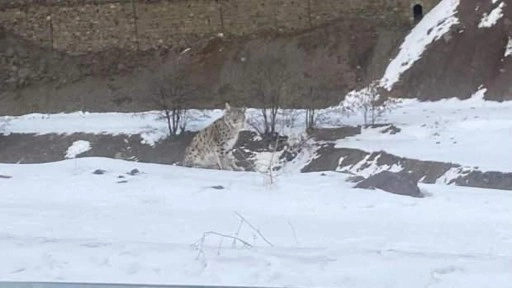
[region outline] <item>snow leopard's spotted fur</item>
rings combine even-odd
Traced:
[[[244,170],[235,164],[231,151],[233,147],[238,139],[239,131],[244,128],[246,117],[244,108],[232,108],[226,103],[225,112],[223,116],[215,121],[209,126],[199,132],[193,139],[191,143],[186,149],[183,164],[184,166],[225,170]]]

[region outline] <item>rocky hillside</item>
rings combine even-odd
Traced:
[[[411,32],[426,38],[430,35],[439,32],[441,26],[449,26],[447,31],[442,31],[436,41],[428,44],[421,56],[411,67],[402,74],[399,80],[391,89],[392,95],[399,97],[416,98],[423,100],[436,100],[450,97],[467,98],[479,90],[486,89],[485,98],[492,100],[512,100],[512,1],[508,0],[488,1],[460,1],[453,16],[449,15],[435,19],[428,18],[436,13],[435,9],[424,18],[424,22],[433,21],[433,25],[419,25]],[[415,52],[418,47],[404,43],[399,54],[408,55]],[[447,1],[440,2],[439,6],[445,5],[448,10],[451,4],[459,1]]]
[[[250,80],[257,74],[270,73],[263,67],[286,72],[273,78],[286,84],[283,105],[289,107],[324,107],[337,104],[347,92],[365,86],[370,80],[378,77],[384,72],[389,58],[393,55],[412,25],[364,15],[353,15],[311,28],[291,32],[263,31],[253,35],[241,36],[220,35],[200,41],[185,50],[149,50],[141,53],[120,49],[82,55],[70,55],[39,46],[6,29],[0,32],[0,114],[18,115],[31,112],[92,111],[139,111],[157,108],[151,100],[151,92],[156,80],[170,67],[174,65],[177,58],[186,55],[186,61],[181,60],[181,69],[187,84],[191,84],[184,105],[189,107],[200,108],[220,107],[225,100],[252,106],[261,106],[264,101],[253,96],[258,94],[257,84]]]
[[[152,99],[154,90],[168,75],[169,67],[174,67],[179,57],[181,78],[187,88],[187,97],[181,100],[184,106],[192,108],[207,108],[220,107],[224,101],[255,107],[264,105],[266,101],[260,98],[261,88],[269,83],[256,83],[255,79],[265,75],[277,83],[284,96],[281,102],[284,107],[325,107],[338,104],[347,92],[364,87],[373,80],[381,78],[394,97],[434,100],[453,97],[467,98],[479,90],[486,89],[485,98],[493,100],[512,100],[511,76],[512,50],[512,0],[461,1],[443,0],[414,28],[376,18],[354,15],[306,30],[284,33],[267,31],[250,36],[236,37],[222,35],[204,40],[185,50],[153,50],[137,53],[120,49],[98,53],[74,56],[40,47],[0,27],[0,115],[18,115],[32,112],[93,111],[143,111],[160,108]],[[391,75],[393,84],[385,83]]]

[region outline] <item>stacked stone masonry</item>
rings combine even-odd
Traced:
[[[238,36],[251,34],[269,30],[287,33],[307,29],[325,24],[338,19],[357,17],[366,17],[397,25],[411,24],[412,18],[412,5],[421,4],[425,12],[431,9],[439,0],[414,1],[410,0],[0,0],[0,25],[31,41],[35,42],[42,46],[73,54],[81,54],[115,48],[139,50],[167,47],[185,47],[201,39],[221,34]]]

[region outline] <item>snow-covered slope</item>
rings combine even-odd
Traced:
[[[337,147],[356,148],[369,152],[383,151],[404,157],[415,159],[456,163],[466,166],[477,167],[485,171],[493,171],[512,172],[512,149],[508,149],[512,141],[512,102],[499,103],[481,99],[486,90],[482,90],[470,99],[466,100],[450,99],[434,102],[420,103],[415,100],[404,101],[399,108],[389,113],[384,121],[393,124],[402,130],[398,134],[381,133],[382,128],[366,129],[359,135],[338,141]]]
[[[36,165],[0,165],[0,174],[13,176],[9,179],[0,178],[0,280],[83,281],[108,282],[291,286],[310,287],[480,287],[506,288],[512,283],[512,194],[499,191],[475,190],[441,186],[423,186],[432,196],[421,199],[397,196],[378,191],[352,190],[340,173],[281,175],[272,186],[263,174],[213,171],[128,162],[98,158],[91,158]],[[234,235],[253,247],[234,246],[228,237]],[[257,231],[242,223],[236,212],[243,216]],[[204,232],[222,233],[227,237],[210,234],[200,242]],[[141,172],[133,176],[125,174],[135,167]],[[92,174],[97,169],[106,170],[104,175]]]
[[[427,13],[423,19],[413,28],[402,43],[396,56],[392,58],[383,76],[380,80],[380,84],[389,91],[392,96],[403,98],[413,98],[430,101],[454,97],[465,99],[480,89],[480,85],[485,85],[487,89],[486,99],[495,100],[512,100],[512,91],[510,87],[511,70],[512,61],[507,61],[508,49],[508,40],[512,32],[509,20],[512,16],[512,6],[509,0],[464,1],[456,0],[441,0],[437,6]]]
[[[402,73],[412,67],[414,63],[420,59],[425,50],[430,44],[439,39],[450,30],[453,25],[459,23],[456,13],[459,4],[459,0],[443,0],[429,12],[416,27],[413,28],[400,47],[398,55],[390,62],[380,83],[386,89],[391,90],[394,84],[399,80]]]

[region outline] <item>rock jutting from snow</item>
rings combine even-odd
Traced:
[[[424,197],[420,190],[416,181],[406,173],[398,173],[387,171],[383,171],[360,182],[354,186],[354,188],[369,189],[379,189],[390,193],[420,198]]]

